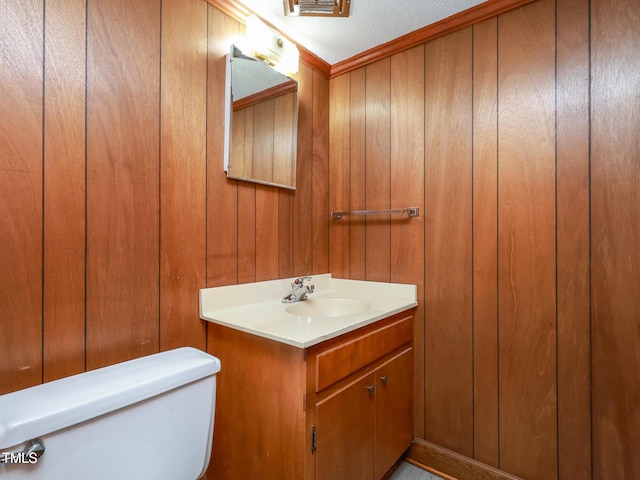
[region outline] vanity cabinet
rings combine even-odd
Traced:
[[[320,400],[315,404],[316,422],[315,430],[316,454],[316,479],[329,480],[337,478],[370,480],[381,479],[412,442],[412,348],[408,347],[370,373],[353,378],[348,385]]]
[[[218,376],[216,417],[211,463],[205,479],[269,478],[316,480],[336,480],[347,479],[380,480],[411,444],[413,424],[413,314],[414,308],[306,348],[300,348],[224,326],[211,324],[208,331],[209,350],[222,361],[222,369]]]
[[[307,412],[308,422],[315,422],[311,425],[313,460],[316,480],[349,479],[380,480],[411,443],[413,422],[413,351],[412,347],[413,315],[405,313],[395,316],[369,330],[338,338],[309,349],[307,359],[307,378],[308,382],[307,403],[313,405],[313,409]]]

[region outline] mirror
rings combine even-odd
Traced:
[[[232,46],[231,51],[227,58],[227,83],[225,103],[225,137],[224,168],[229,178],[243,180],[291,189],[295,189],[296,178],[298,109],[298,85],[296,81],[277,71],[265,62],[245,54],[236,46]]]

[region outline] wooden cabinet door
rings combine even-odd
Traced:
[[[375,370],[376,389],[375,470],[375,479],[380,480],[411,444],[413,437],[413,359],[412,348],[409,347]]]
[[[375,391],[370,391],[370,386],[377,390],[374,372],[357,379],[327,398],[316,404],[317,437],[316,464],[316,480],[372,480],[374,473],[374,459]]]

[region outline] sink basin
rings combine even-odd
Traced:
[[[309,298],[308,300],[295,303],[285,308],[285,311],[291,314],[309,317],[337,317],[361,313],[367,311],[371,307],[370,303],[362,300],[347,298]]]

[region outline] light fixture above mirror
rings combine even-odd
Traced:
[[[298,71],[299,57],[299,53],[296,45],[291,42],[282,35],[271,29],[261,21],[254,15],[247,17],[246,26],[246,32],[245,37],[239,40],[239,46],[245,54],[252,56],[266,63],[276,70],[285,75],[292,76]]]

